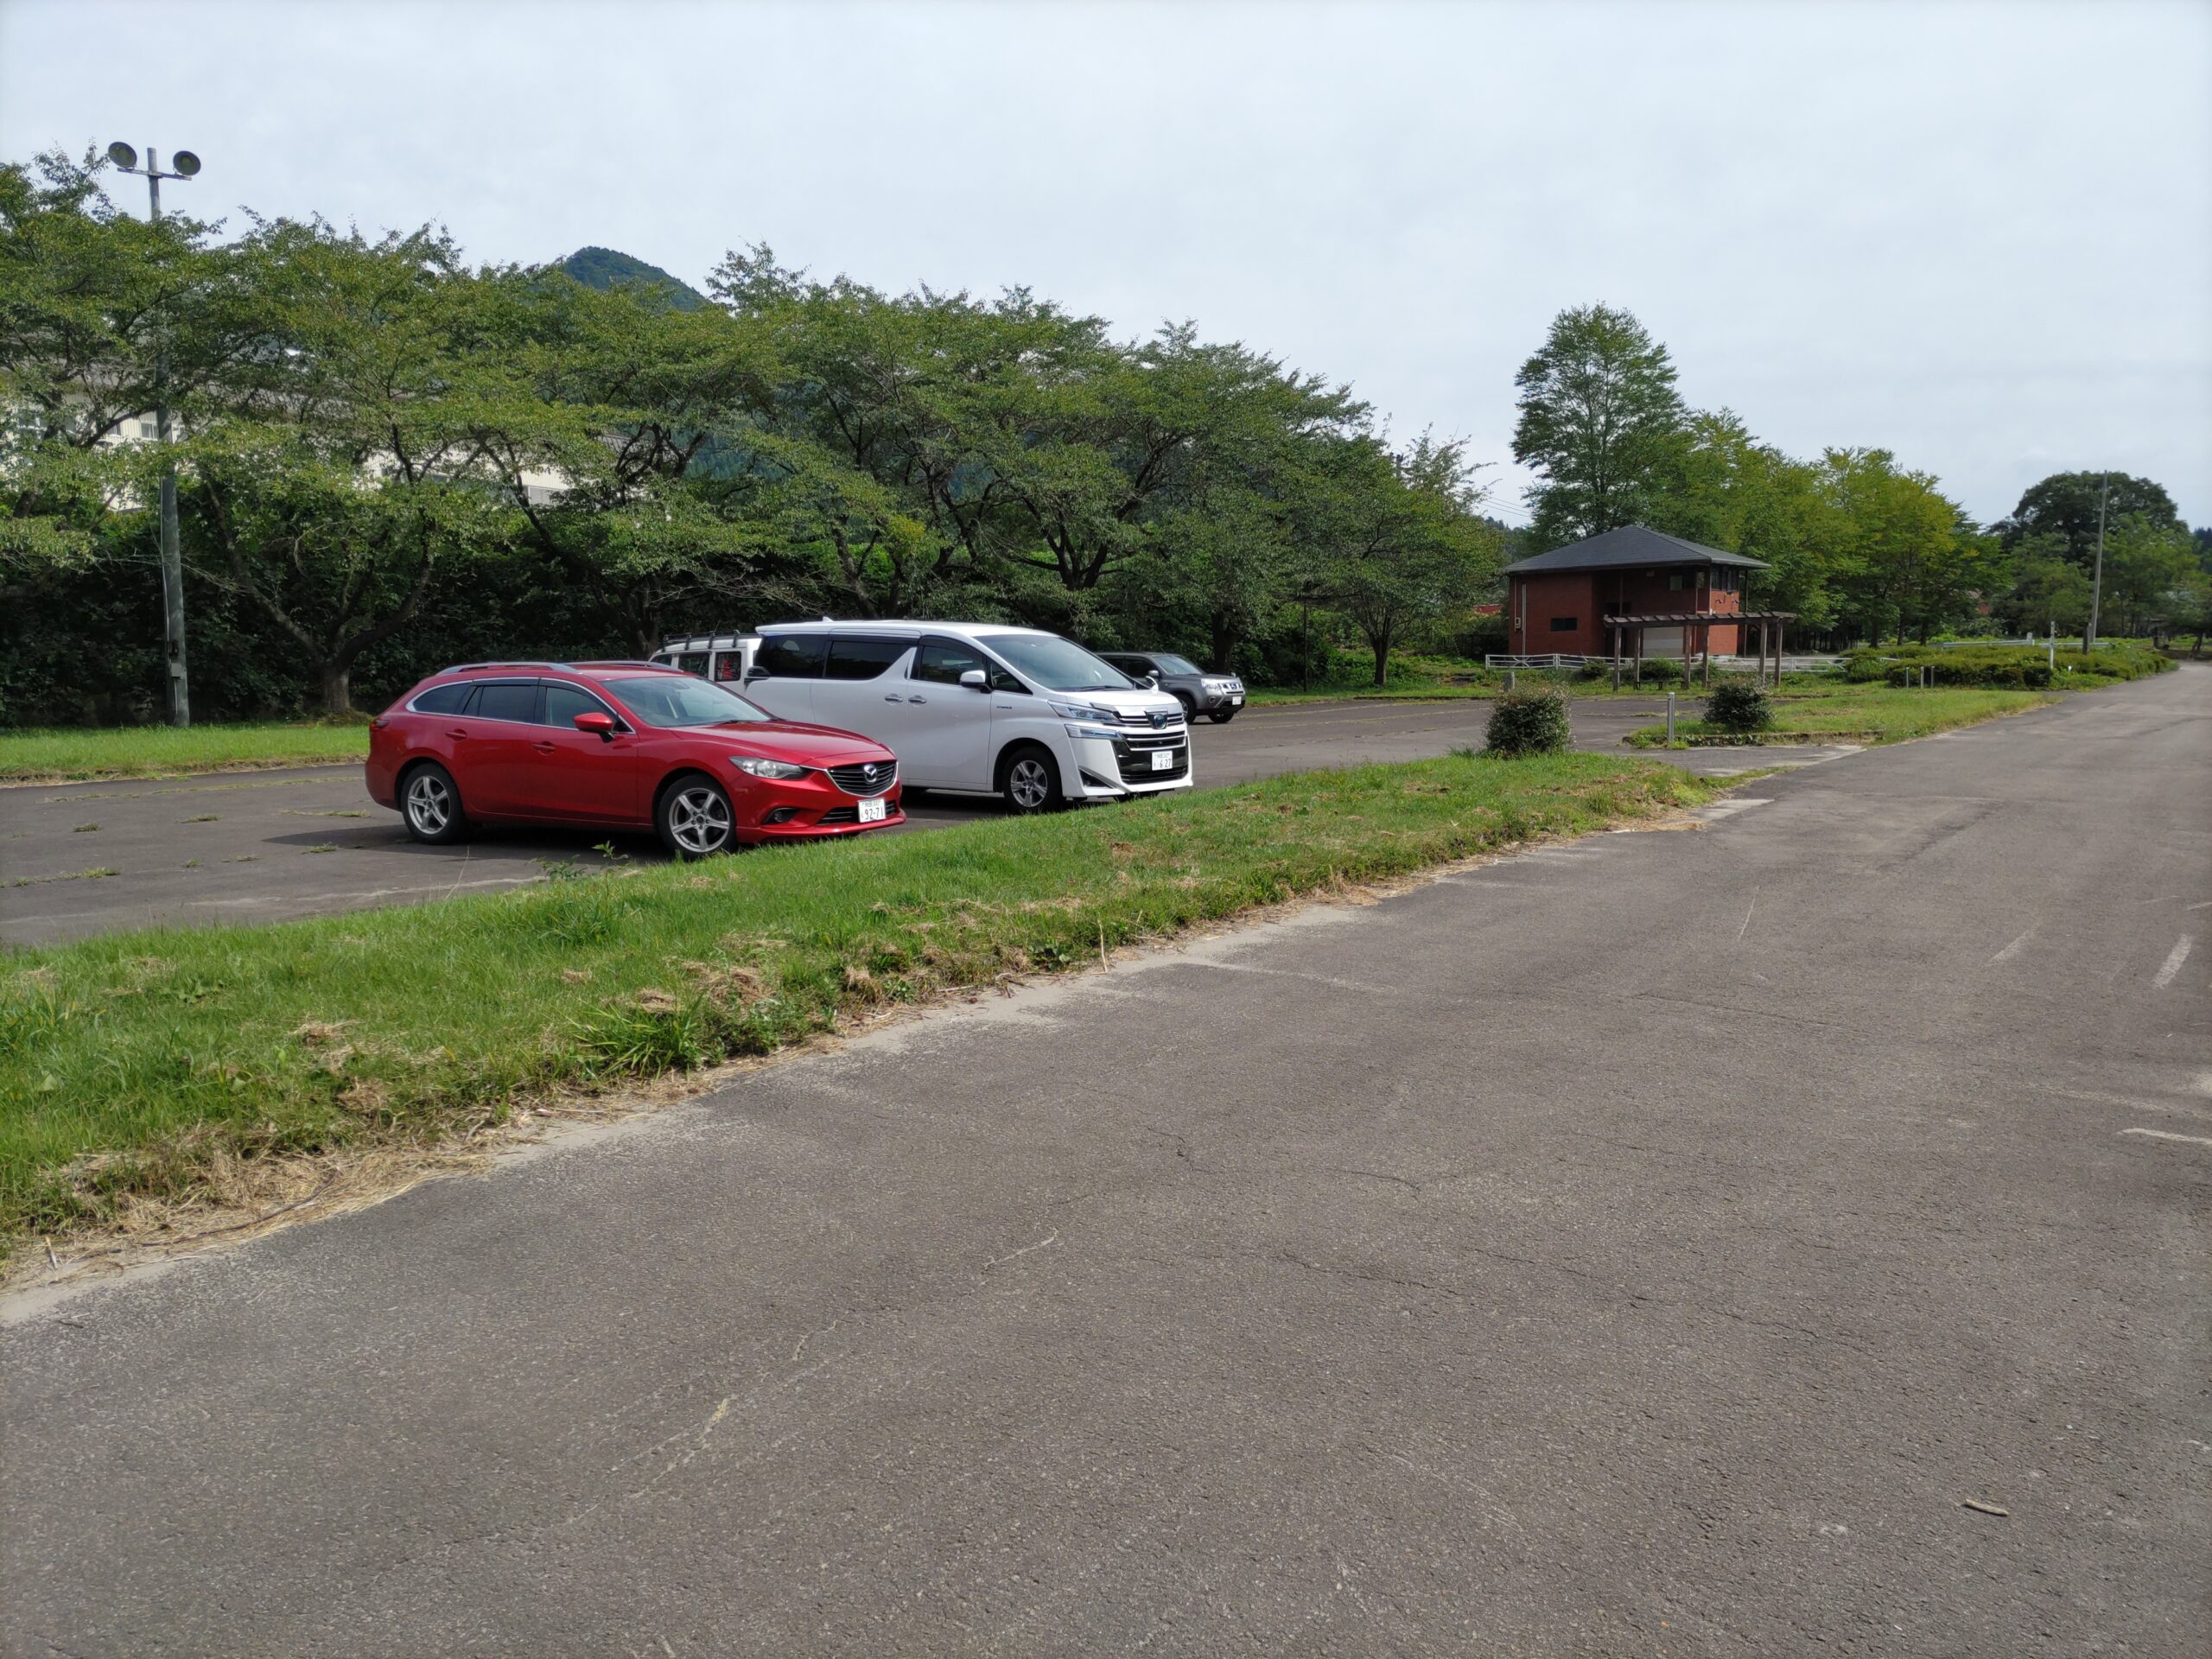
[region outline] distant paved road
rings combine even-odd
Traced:
[[[2203,1656],[2212,1621],[2212,671],[2196,671],[1769,780],[1700,833],[1610,834],[1471,869],[1370,906],[1316,909],[761,1069],[686,1107],[60,1304],[0,1309],[0,1653],[200,1656],[995,1654]]]
[[[490,830],[455,847],[423,847],[407,839],[397,816],[366,798],[358,765],[151,781],[0,788],[0,943],[35,944],[153,925],[270,921],[375,906],[417,902],[537,880],[555,860],[594,865],[602,833]],[[1221,785],[1313,767],[1428,757],[1481,741],[1488,702],[1351,703],[1249,710],[1225,728],[1198,722],[1193,747],[1201,784]],[[1577,704],[1576,736],[1583,747],[1619,752],[1619,738],[1664,704]],[[932,796],[912,813],[916,829],[995,813],[989,802]],[[625,856],[658,860],[658,843],[640,836],[621,842]],[[1694,758],[1707,767],[1741,767],[1745,760],[1713,753]]]

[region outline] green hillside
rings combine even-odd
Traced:
[[[666,294],[668,303],[677,309],[696,309],[709,303],[704,296],[661,268],[618,251],[597,246],[587,246],[555,263],[555,267],[586,286],[603,289],[631,285]]]

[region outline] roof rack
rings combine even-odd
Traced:
[[[482,670],[504,669],[544,669],[568,670],[575,665],[567,663],[536,660],[501,660],[453,664],[440,670],[440,674]]]
[[[660,651],[729,649],[756,635],[753,631],[742,628],[734,628],[721,632],[666,637],[658,647]]]
[[[558,665],[572,669],[588,669],[632,667],[666,670],[669,664],[636,659],[591,659]]]

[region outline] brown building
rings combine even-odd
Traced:
[[[1643,618],[1643,655],[1681,658],[1701,649],[1730,658],[1742,652],[1744,628],[1729,622],[1713,622],[1702,632],[1658,621],[1668,615],[1741,613],[1743,576],[1770,567],[1760,562],[1630,524],[1509,565],[1508,651],[1516,656],[1560,653],[1599,656],[1624,655],[1630,647],[1605,618]]]

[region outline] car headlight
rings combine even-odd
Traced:
[[[794,779],[804,776],[810,769],[804,766],[759,757],[732,754],[729,758],[732,764],[740,770],[757,778],[782,780]]]
[[[1110,741],[1118,740],[1122,734],[1116,730],[1070,722],[1064,728],[1069,736],[1080,739],[1095,739]]]
[[[1052,713],[1065,720],[1115,721],[1118,717],[1114,710],[1081,703],[1051,702],[1047,704]]]

